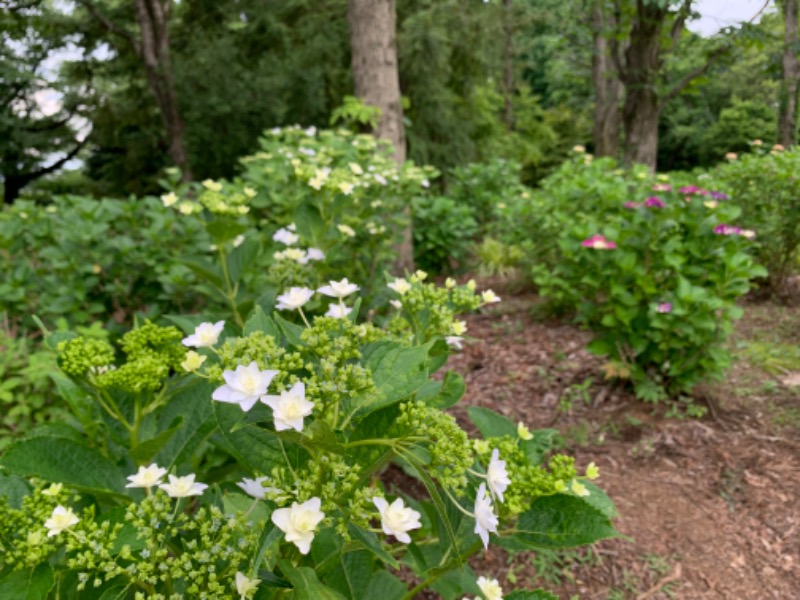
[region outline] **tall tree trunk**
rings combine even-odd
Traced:
[[[785,25],[783,59],[783,77],[781,92],[778,125],[778,142],[786,147],[794,145],[797,104],[798,83],[800,79],[800,67],[797,56],[798,48],[798,0],[784,0],[784,21]]]
[[[656,90],[656,80],[660,69],[661,34],[663,24],[669,8],[661,8],[659,4],[637,0],[637,11],[631,31],[630,43],[625,53],[625,72],[623,80],[626,88],[626,98],[623,114],[625,130],[625,163],[628,167],[634,163],[644,164],[654,171],[656,166],[658,135],[659,100]]]
[[[592,72],[595,95],[594,122],[593,138],[595,155],[599,157],[607,156],[618,158],[619,146],[622,117],[620,105],[624,90],[610,54],[608,39],[609,32],[616,32],[616,20],[602,9],[604,0],[595,0],[593,5],[592,24],[594,49],[593,49]]]
[[[192,180],[192,173],[185,147],[184,136],[185,126],[180,114],[174,83],[169,45],[168,16],[171,0],[135,0],[137,18],[141,34],[139,53],[144,65],[149,86],[157,101],[167,134],[169,146],[168,150],[171,159],[181,169],[183,181]]]
[[[395,0],[348,0],[348,14],[355,93],[364,103],[379,108],[381,112],[378,125],[375,135],[392,143],[397,164],[401,165],[406,160],[406,146],[396,44],[396,11]],[[403,242],[397,247],[398,255],[397,269],[414,269],[412,229],[410,225],[403,233]],[[406,210],[410,216],[410,206]]]

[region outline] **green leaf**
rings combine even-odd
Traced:
[[[456,372],[448,371],[445,375],[444,379],[438,392],[434,397],[425,400],[429,406],[440,409],[446,409],[456,404],[463,396],[466,391],[466,385],[462,376]]]
[[[399,569],[399,563],[381,544],[378,538],[374,533],[362,530],[352,523],[348,523],[348,530],[353,539],[361,543],[364,547],[375,555],[379,560],[395,569]]]
[[[163,449],[181,427],[183,423],[183,416],[178,416],[175,420],[174,424],[168,429],[161,432],[151,439],[141,442],[129,452],[131,456],[137,464],[146,464],[151,462],[153,458]]]
[[[377,391],[358,395],[346,402],[346,410],[350,418],[359,418],[409,397],[422,387],[428,380],[428,373],[423,368],[427,358],[430,345],[408,347],[397,342],[380,342],[366,347],[362,354],[362,363],[372,374]]]
[[[325,229],[325,223],[318,208],[314,205],[312,201],[305,201],[296,208],[294,215],[294,222],[296,226],[298,234],[304,239],[313,242],[317,242],[323,237]]]
[[[559,600],[559,597],[543,589],[537,589],[535,590],[517,590],[509,594],[504,596],[504,600]]]
[[[383,600],[402,600],[405,596],[407,589],[405,584],[386,570],[379,570],[373,574],[366,591],[364,595],[365,600],[370,600],[374,599]]]
[[[206,223],[206,228],[208,232],[215,244],[220,245],[233,240],[239,235],[243,233],[247,230],[247,226],[228,217],[222,216],[214,219]]]
[[[241,420],[241,407],[223,403],[214,402],[213,407],[220,433],[227,443],[229,449],[237,460],[251,471],[258,473],[271,473],[273,468],[277,466],[284,466],[286,463],[281,450],[281,440],[273,433],[253,425],[241,428],[235,431],[231,431],[232,427]]]
[[[6,475],[0,472],[0,496],[5,497],[10,507],[15,508],[20,508],[22,499],[30,493],[31,489],[27,481],[16,475]]]
[[[316,574],[313,569],[306,567],[295,568],[288,560],[280,560],[279,565],[283,573],[293,586],[293,600],[347,600],[343,595],[320,582]]]
[[[182,423],[163,445],[153,459],[156,463],[168,469],[178,465],[184,465],[191,462],[193,456],[218,425],[212,407],[211,395],[215,386],[207,381],[195,379],[193,384],[182,389],[171,398],[159,416],[159,423],[173,425],[179,417]]]
[[[521,440],[520,445],[525,453],[528,460],[532,465],[537,466],[542,464],[546,455],[550,450],[559,432],[554,429],[533,430],[531,433],[533,437],[531,440]]]
[[[194,257],[176,257],[174,260],[190,269],[202,282],[208,283],[220,289],[224,288],[224,277],[220,269],[215,265],[206,259]]]
[[[127,596],[127,592],[132,584],[119,584],[112,587],[104,591],[102,595],[98,600],[124,600]]]
[[[254,309],[244,326],[243,335],[246,337],[255,332],[262,332],[277,339],[280,339],[280,331],[273,320],[267,316],[260,305],[257,303]]]
[[[52,568],[47,564],[41,564],[31,570],[21,570],[12,572],[0,580],[0,600],[40,600],[45,599],[55,583]]]
[[[296,348],[300,348],[306,346],[305,342],[301,339],[301,335],[304,330],[304,328],[289,322],[276,313],[273,313],[273,317],[278,326],[283,333],[288,343]]]
[[[238,283],[246,270],[250,266],[260,253],[261,247],[260,241],[256,237],[252,236],[247,238],[244,242],[234,249],[226,258],[227,269],[229,278],[232,284]]]
[[[528,511],[520,515],[514,537],[529,547],[535,549],[544,549],[569,548],[593,543],[602,539],[617,537],[619,535],[605,514],[581,498],[565,494],[556,494],[551,496],[541,497],[535,500]]]
[[[501,437],[507,435],[517,437],[517,428],[515,424],[506,417],[486,408],[480,407],[472,406],[467,409],[469,417],[484,437]]]
[[[70,439],[40,437],[18,442],[9,447],[0,461],[0,465],[13,473],[31,477],[39,477],[47,481],[58,482],[91,493],[108,493],[125,495],[125,478],[118,468],[96,449]]]
[[[592,482],[587,480],[581,480],[581,482],[587,489],[591,493],[587,496],[582,497],[582,500],[599,510],[610,519],[618,517],[618,512],[614,503],[602,489]]]

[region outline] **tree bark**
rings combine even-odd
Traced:
[[[607,156],[618,158],[619,146],[622,117],[620,105],[624,90],[622,83],[612,61],[608,39],[608,32],[616,32],[616,19],[603,10],[604,0],[595,0],[592,9],[592,26],[594,47],[592,65],[592,72],[595,95],[594,122],[593,138],[595,155],[599,157]]]
[[[800,68],[797,55],[798,47],[798,0],[784,0],[784,25],[783,76],[778,123],[778,142],[787,148],[794,144],[796,121],[798,84],[800,80]]]
[[[406,146],[396,44],[396,9],[395,0],[348,0],[348,15],[355,94],[366,104],[380,108],[380,119],[374,134],[392,143],[396,163],[401,166],[406,160]],[[403,240],[397,248],[398,256],[397,269],[410,271],[414,269],[412,229],[410,225],[403,233]]]
[[[630,35],[630,43],[625,53],[625,69],[622,77],[626,90],[626,99],[623,111],[623,118],[625,129],[625,163],[628,167],[635,163],[644,164],[655,172],[658,143],[658,130],[659,100],[656,90],[656,81],[661,64],[661,32],[669,9],[658,4],[637,0],[637,9]]]
[[[145,69],[148,85],[156,100],[167,135],[169,156],[180,169],[183,181],[190,181],[193,177],[185,147],[184,134],[185,126],[180,113],[173,75],[170,51],[168,24],[168,15],[172,0],[135,0],[136,17],[141,36],[137,38],[128,31],[111,20],[90,0],[77,0],[111,34],[127,42],[142,62]]]
[[[169,45],[168,16],[171,0],[135,0],[136,12],[141,34],[139,49],[139,55],[143,62],[149,86],[157,101],[167,134],[169,146],[168,151],[171,159],[181,170],[183,180],[188,181],[193,178],[185,147],[184,136],[185,126],[180,114],[174,83]]]

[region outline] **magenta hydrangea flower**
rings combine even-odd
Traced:
[[[701,189],[693,185],[688,185],[690,186],[684,186],[678,189],[679,193],[684,194],[691,194],[696,193]]]
[[[659,303],[656,310],[657,312],[662,314],[669,313],[672,311],[672,304],[668,302],[663,302],[665,303]]]
[[[582,246],[589,248],[598,249],[608,250],[616,248],[616,243],[612,241],[607,240],[604,236],[597,234],[587,239],[582,242]]]
[[[667,205],[658,197],[649,197],[644,201],[644,206],[651,208],[663,208]]]
[[[735,226],[730,225],[726,224],[719,224],[713,230],[715,234],[728,236],[731,235],[737,235],[741,234],[741,229]]]
[[[720,192],[713,191],[709,193],[713,199],[720,200],[727,200],[730,198],[727,194]]]

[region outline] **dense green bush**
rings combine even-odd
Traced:
[[[209,241],[200,222],[181,218],[154,198],[119,200],[90,198],[77,196],[61,196],[45,207],[28,201],[20,201],[0,212],[0,312],[6,312],[13,323],[35,314],[51,326],[62,316],[77,326],[99,318],[110,324],[129,322],[133,313],[158,314],[167,311],[189,310],[197,304],[199,298],[193,289],[194,278],[190,270],[174,261],[175,257],[208,249]]]
[[[648,189],[643,187],[637,201],[627,201],[593,216],[585,214],[569,223],[565,214],[561,232],[557,236],[556,264],[543,263],[533,266],[534,280],[544,297],[576,310],[578,320],[597,334],[589,347],[593,352],[611,358],[607,374],[631,379],[639,397],[652,402],[689,392],[701,379],[720,376],[731,360],[723,345],[741,311],[735,302],[750,289],[750,280],[766,273],[747,252],[755,233],[730,224],[741,214],[737,206],[722,200],[726,195],[686,185],[673,191],[669,185],[659,184],[655,195],[645,198]]]
[[[798,253],[800,253],[800,150],[792,149],[784,151],[780,146],[768,151],[763,144],[755,143],[753,152],[734,157],[710,172],[710,180],[716,188],[729,194],[733,203],[740,207],[742,214],[741,220],[748,228],[756,231],[755,254],[758,260],[768,271],[768,282],[773,289],[779,290],[792,272],[797,270]]]
[[[554,267],[560,260],[558,238],[566,227],[598,218],[633,197],[641,186],[654,183],[656,178],[643,167],[636,167],[630,171],[621,170],[615,161],[609,158],[595,159],[577,146],[571,159],[563,163],[560,168],[543,180],[539,188],[511,195],[498,212],[498,218],[489,229],[491,236],[508,246],[523,248],[525,257],[522,262],[527,268],[533,265]]]
[[[2,426],[0,426],[0,449],[4,448],[15,438],[27,433],[37,424],[53,420],[62,420],[67,412],[53,392],[50,376],[57,368],[55,353],[45,348],[39,349],[34,342],[23,335],[15,334],[4,325],[0,325],[0,410],[2,410]]]
[[[337,281],[336,295],[354,307],[349,315],[306,318],[302,311],[310,296],[268,314],[257,306],[243,324],[201,322],[197,315],[180,320],[184,331],[147,322],[123,335],[117,347],[104,340],[64,332],[48,333],[45,342],[59,354],[58,386],[69,402],[74,423],[42,428],[8,448],[0,458],[0,596],[69,600],[88,597],[133,600],[176,597],[239,600],[278,598],[349,600],[411,600],[430,588],[445,600],[503,594],[498,582],[473,572],[470,558],[497,541],[519,550],[577,547],[618,535],[611,522],[617,513],[612,502],[592,481],[600,474],[593,462],[579,469],[572,457],[551,453],[554,430],[533,431],[483,407],[467,411],[478,433],[471,437],[445,409],[457,403],[466,387],[457,373],[431,378],[447,362],[449,338],[466,330],[456,315],[499,300],[488,291],[478,295],[473,284],[436,287],[417,274],[387,286],[401,305],[386,329],[359,320],[356,287]],[[519,591],[506,597],[554,599],[547,591]],[[301,324],[287,320],[299,312]]]
[[[469,254],[474,238],[478,231],[478,226],[474,218],[474,213],[468,205],[458,203],[454,199],[443,196],[417,196],[412,201],[414,252],[416,265],[425,270],[435,273],[450,272],[459,265],[463,265]]]

